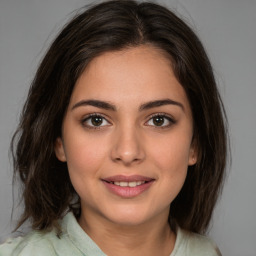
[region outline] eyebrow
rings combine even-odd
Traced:
[[[115,106],[115,105],[112,104],[108,102],[97,100],[89,99],[91,100],[82,100],[78,102],[73,106],[71,110],[83,106],[93,106],[102,109],[115,111],[117,110]],[[162,106],[167,105],[173,105],[181,107],[182,110],[184,110],[184,107],[182,103],[169,99],[163,99],[161,100],[151,101],[143,104],[140,106],[139,111],[147,110],[153,108]]]
[[[116,111],[116,107],[112,104],[104,101],[96,100],[82,100],[75,104],[72,108],[72,110],[78,107],[83,106],[92,106],[103,109],[108,110]]]
[[[169,99],[164,99],[162,100],[158,100],[149,102],[141,105],[139,109],[141,111],[153,108],[162,106],[167,105],[173,105],[178,106],[182,108],[183,111],[184,109],[184,107],[182,103]]]

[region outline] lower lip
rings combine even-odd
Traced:
[[[153,179],[152,181],[150,181],[135,187],[131,187],[127,186],[128,187],[123,187],[104,181],[103,182],[109,191],[121,197],[126,198],[130,198],[135,197],[141,194],[150,188],[153,183]]]

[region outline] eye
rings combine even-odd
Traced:
[[[151,126],[163,128],[168,127],[173,124],[175,123],[174,119],[169,116],[168,116],[165,114],[156,114],[152,116],[151,117],[146,123],[146,125]]]
[[[84,126],[88,128],[96,129],[104,126],[110,125],[110,124],[106,119],[106,118],[101,115],[97,114],[90,114],[89,116],[84,118],[82,121],[83,126]]]

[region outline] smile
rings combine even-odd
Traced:
[[[103,182],[108,191],[120,197],[125,198],[132,198],[138,196],[142,194],[150,188],[153,184],[155,180],[155,179],[138,175],[129,176],[117,175],[118,176],[114,176],[102,179]]]
[[[135,187],[145,183],[147,181],[134,181],[130,182],[122,181],[121,182],[117,181],[115,182],[111,182],[112,184],[123,187]]]

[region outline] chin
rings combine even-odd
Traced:
[[[111,222],[121,226],[136,226],[144,223],[148,221],[152,218],[153,218],[154,214],[148,212],[143,209],[139,209],[136,207],[122,207],[122,209],[120,209],[112,208],[112,209],[111,213],[107,214],[107,220],[108,218]]]
[[[146,222],[147,220],[147,218],[143,218],[133,217],[129,218],[125,217],[122,216],[122,218],[118,217],[120,218],[112,218],[110,219],[112,222],[113,223],[120,226],[127,227],[131,227],[140,225]]]

